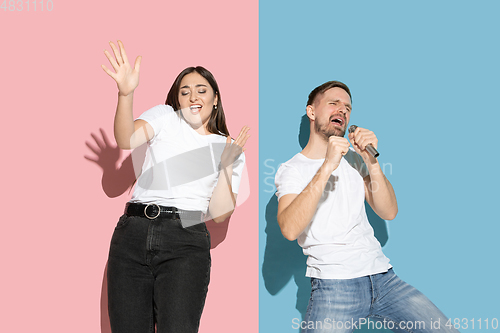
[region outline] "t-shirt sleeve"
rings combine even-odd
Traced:
[[[239,157],[235,162],[233,166],[232,182],[231,184],[233,193],[238,193],[241,181],[241,179],[245,163],[245,154],[241,153]]]
[[[155,138],[164,126],[168,125],[171,117],[176,115],[172,107],[168,105],[158,105],[141,114],[137,119],[141,119],[149,123],[149,125],[153,128],[154,132],[154,136],[151,140]]]
[[[279,168],[276,174],[275,179],[275,183],[277,191],[276,193],[278,200],[283,196],[287,194],[300,194],[305,187],[303,178],[300,173],[298,169],[292,166],[286,164],[282,164]]]

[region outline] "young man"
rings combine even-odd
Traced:
[[[330,81],[316,88],[310,93],[306,109],[310,124],[310,135],[308,143],[303,150],[281,166],[276,175],[276,182],[278,201],[278,222],[284,236],[291,241],[296,239],[308,258],[306,275],[311,277],[312,290],[305,321],[300,324],[304,332],[350,332],[366,323],[366,318],[383,321],[383,327],[396,331],[423,332],[457,332],[451,325],[446,326],[447,319],[441,311],[420,292],[397,277],[382,250],[367,219],[364,203],[365,199],[382,219],[390,220],[395,218],[398,210],[394,190],[382,171],[377,159],[370,155],[365,148],[370,144],[377,149],[378,140],[374,133],[360,127],[348,135],[349,141],[344,136],[349,122],[351,110],[351,95],[348,87],[339,81]]]

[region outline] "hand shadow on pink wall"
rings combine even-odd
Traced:
[[[84,158],[96,164],[101,168],[103,173],[101,181],[102,188],[105,194],[110,198],[118,197],[128,191],[130,192],[136,180],[131,152],[118,166],[123,151],[111,142],[103,129],[100,129],[101,137],[93,133],[90,134],[94,142],[84,142],[92,154],[83,156]],[[215,249],[226,238],[230,217],[223,222],[217,223],[211,220],[206,222],[211,238],[211,249]],[[111,333],[108,312],[107,287],[107,262],[103,274],[100,306],[101,304],[101,333]],[[134,150],[135,163],[143,164],[144,159],[147,147],[147,143]],[[141,160],[136,157],[140,156]]]

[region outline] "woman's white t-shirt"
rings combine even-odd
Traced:
[[[149,141],[141,173],[137,181],[134,192],[130,201],[142,203],[154,203],[165,206],[172,206],[185,210],[198,210],[206,213],[212,193],[217,183],[219,174],[218,168],[222,152],[226,144],[226,137],[218,134],[200,135],[169,105],[158,105],[143,113],[138,119],[142,119],[149,123],[154,130],[154,137]],[[243,152],[233,165],[232,183],[232,191],[237,194],[245,160]]]

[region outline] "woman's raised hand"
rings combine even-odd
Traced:
[[[221,157],[221,167],[225,168],[233,164],[240,154],[245,151],[244,146],[247,140],[251,136],[247,132],[251,129],[247,126],[244,126],[237,137],[234,142],[231,143],[231,138],[228,136],[226,141],[226,145]]]
[[[134,68],[131,67],[122,42],[118,41],[119,50],[114,43],[109,42],[114,54],[114,58],[106,49],[104,52],[115,72],[113,72],[105,66],[101,65],[104,71],[116,81],[119,90],[119,94],[125,96],[134,92],[139,83],[139,70],[142,57],[140,56],[136,57]]]

